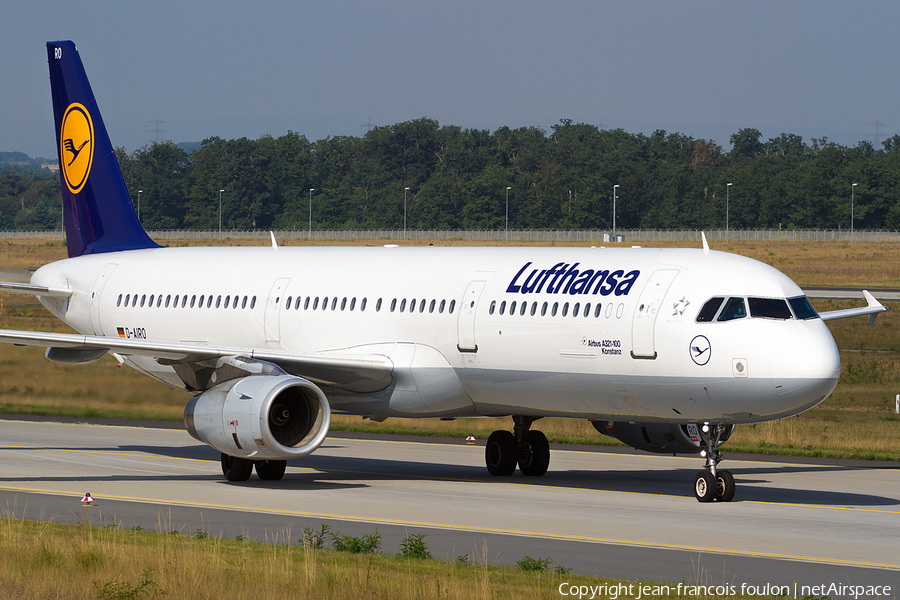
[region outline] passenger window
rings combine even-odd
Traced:
[[[324,297],[322,303],[322,309],[323,311],[327,309],[328,301],[328,297]]]
[[[537,308],[537,302],[533,302],[531,308],[530,312],[530,316],[534,316],[536,314]]]
[[[382,298],[379,298],[376,302],[376,312],[380,312],[380,311],[382,304]]]
[[[344,297],[341,302],[340,309],[342,311],[344,311],[346,307],[347,302],[347,298],[345,297]]]
[[[135,294],[132,299],[132,307],[136,307],[138,299],[138,298],[137,294]]]
[[[299,310],[300,308],[301,300],[301,296],[297,296],[295,301],[294,308],[294,310]],[[253,306],[253,304],[251,304],[251,309]]]
[[[752,317],[759,318],[766,318],[784,320],[791,319],[792,315],[785,299],[765,298],[757,298],[751,297],[748,298],[750,313]]]
[[[350,306],[350,311],[352,311],[355,309],[356,301],[356,297],[354,297],[351,299]]]
[[[337,304],[337,297],[332,298],[331,309],[333,312],[336,308]]]
[[[320,298],[316,297],[313,304],[313,310],[316,310],[318,307],[319,299]]]
[[[123,295],[121,294],[119,294],[117,302],[117,307],[121,305],[123,297]]]
[[[544,302],[542,306],[541,313],[541,315],[542,317],[546,315],[548,308],[548,302]]]
[[[251,299],[251,306],[250,304],[251,311],[255,306],[256,300],[256,296],[253,296]]]
[[[520,309],[520,313],[519,311],[520,316],[524,316],[527,308],[527,302],[522,302]]]
[[[567,302],[563,304],[563,306],[561,316],[566,317],[568,313],[569,305],[570,304]]]
[[[492,301],[489,308],[489,314],[492,315],[494,314],[496,306],[496,301]]]
[[[516,310],[517,302],[518,301],[513,301],[510,305],[510,315],[514,315]]]
[[[415,312],[416,302],[416,300],[411,298],[409,308],[409,312]]]
[[[161,293],[157,298],[157,308],[159,308],[161,306],[162,302],[163,299]]]
[[[435,308],[436,302],[434,299],[432,299],[429,305],[429,313],[433,313]]]
[[[395,298],[391,301],[390,312],[394,312],[396,308],[397,303],[397,299]]]
[[[747,315],[743,298],[733,297],[734,298],[729,298],[717,320],[723,322],[743,318]]]
[[[454,312],[455,306],[455,299],[453,300],[451,300],[448,311],[448,314],[452,314]]]
[[[196,300],[196,295],[194,295],[191,297],[190,308],[194,308],[194,307]]]
[[[146,294],[145,294],[141,296],[140,307],[143,308],[145,304],[146,296]]]
[[[304,310],[308,310],[311,297],[306,297],[305,301],[304,302]]]
[[[441,313],[442,314],[445,308],[445,302],[447,302],[443,299],[442,299],[439,306],[439,313]]]
[[[719,308],[724,301],[724,297],[713,297],[704,304],[699,313],[696,319],[696,322],[711,322],[714,318]]]
[[[205,299],[205,295],[201,295],[198,303],[198,307],[202,309],[204,304]]]
[[[584,308],[584,312],[583,315],[586,319],[590,314],[590,303],[586,303]]]
[[[167,295],[166,298],[165,304],[165,308],[168,308],[170,303],[171,295]]]
[[[559,302],[554,302],[551,313],[552,318],[553,317],[555,317],[557,313],[559,304],[557,303]]]
[[[580,307],[580,303],[575,303],[574,305],[572,315],[573,313],[573,317],[577,317],[579,314]]]
[[[419,312],[422,313],[424,312],[426,301],[425,299],[421,299],[419,307]]]
[[[506,301],[502,301],[500,306],[499,313],[501,315],[503,315],[505,312],[506,305]]]
[[[285,310],[290,310],[292,305],[292,300],[293,298],[289,296],[285,304]]]
[[[213,300],[213,296],[211,295],[210,294],[207,298],[206,307],[207,309],[211,308]]]
[[[599,318],[601,313],[602,305],[603,304],[599,303],[595,306],[594,316],[595,318]]]
[[[221,300],[222,298],[220,294],[219,296],[217,296],[215,307],[216,308],[218,309],[220,306]],[[167,305],[168,303],[168,298],[167,300]]]
[[[367,304],[367,298],[364,297],[361,301],[360,306],[360,310],[362,313],[365,309]]]
[[[229,307],[230,303],[231,296],[227,294],[224,303],[224,308],[226,309]],[[177,296],[176,298],[176,304],[177,302]]]
[[[401,313],[404,312],[406,305],[407,302],[406,299],[402,299],[399,310]]]
[[[247,304],[248,298],[248,296],[243,296],[241,307],[243,309],[245,309]]]

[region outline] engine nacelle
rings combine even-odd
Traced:
[[[701,449],[699,439],[694,440],[688,430],[688,425],[681,424],[616,422],[602,421],[592,421],[593,425],[598,432],[616,439],[636,449],[657,453],[699,453]],[[728,439],[733,431],[735,425],[729,425],[720,439],[720,444]]]
[[[184,423],[191,436],[228,455],[255,460],[285,460],[303,457],[312,453],[323,443],[330,426],[331,412],[329,403],[323,392],[310,381],[290,375],[260,375],[242,377],[226,381],[191,399],[185,408]]]

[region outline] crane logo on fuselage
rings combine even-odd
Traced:
[[[528,261],[517,273],[508,286],[507,293],[515,293],[528,294],[545,292],[549,294],[589,295],[598,295],[607,296],[611,294],[618,296],[627,295],[640,274],[640,270],[633,270],[627,273],[623,270],[595,269],[578,270],[579,263],[568,264],[560,262],[547,269],[534,268],[523,280],[523,275],[533,263]]]

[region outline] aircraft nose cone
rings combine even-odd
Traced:
[[[840,373],[840,360],[838,350],[832,336],[823,321],[801,323],[802,329],[792,333],[775,344],[770,355],[770,376],[778,394],[796,406],[804,405],[808,408],[818,404],[834,390]]]

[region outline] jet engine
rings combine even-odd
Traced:
[[[699,438],[695,442],[689,431],[689,425],[683,424],[611,422],[607,421],[592,421],[593,425],[598,432],[616,439],[636,449],[657,453],[699,453],[701,449]],[[729,425],[720,439],[720,444],[728,439],[733,431],[735,425]]]
[[[294,459],[309,455],[319,447],[327,435],[330,426],[331,412],[329,403],[323,392],[312,382],[295,376],[283,374],[247,376],[225,381],[194,397],[187,404],[184,414],[185,427],[191,436],[228,455],[257,461]]]

